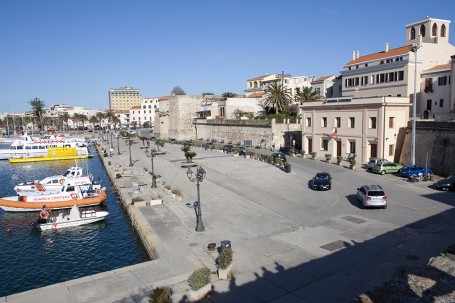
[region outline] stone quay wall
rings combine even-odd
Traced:
[[[447,176],[455,173],[455,122],[416,121],[416,132],[415,163],[424,166],[427,164],[430,169],[432,169],[435,174],[442,176]],[[411,121],[406,129],[404,127],[404,140],[399,160],[399,163],[406,164],[411,162],[411,152],[412,130]]]

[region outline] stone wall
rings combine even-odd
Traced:
[[[417,121],[416,126],[416,137],[415,160],[416,164],[425,166],[428,158],[428,166],[436,175],[447,176],[451,174],[455,174],[455,122],[437,122],[431,121],[425,122],[421,121]],[[410,163],[411,159],[411,151],[412,129],[410,124],[405,130],[403,145],[399,160],[399,163],[404,164]]]

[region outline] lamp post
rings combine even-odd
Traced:
[[[192,182],[196,181],[197,189],[197,200],[194,205],[195,211],[196,211],[197,225],[195,229],[196,232],[202,232],[206,229],[205,228],[202,221],[201,204],[200,197],[200,193],[199,186],[205,177],[206,173],[204,169],[202,167],[198,167],[196,171],[196,173],[194,177],[193,176],[193,172],[189,167],[187,171],[187,175],[188,179]]]
[[[146,156],[150,158],[151,158],[152,170],[152,183],[151,188],[155,188],[157,187],[156,182],[156,177],[154,171],[154,158],[156,154],[156,150],[155,149],[151,149],[149,152],[148,147],[145,151]]]
[[[111,143],[110,141],[111,145],[111,146],[112,151],[114,147],[113,144],[113,131],[110,131],[111,137]]]
[[[120,147],[119,144],[120,134],[118,133],[116,134],[117,140],[117,145],[118,153],[116,154],[121,155],[120,151]]]
[[[412,43],[410,47],[410,51],[414,53],[415,60],[414,63],[415,72],[414,77],[414,94],[413,99],[412,120],[412,131],[411,150],[411,164],[415,166],[415,153],[416,121],[416,105],[417,83],[417,50],[421,47],[420,45],[416,43]]]
[[[129,166],[133,166],[133,164],[131,154],[131,146],[133,142],[132,139],[128,138],[125,142],[126,144],[129,148],[129,162],[130,160]]]

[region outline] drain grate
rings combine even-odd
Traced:
[[[329,251],[333,251],[346,247],[350,246],[352,245],[344,241],[338,240],[339,241],[332,242],[328,244],[319,247]]]
[[[197,243],[189,243],[188,245],[192,247],[195,247],[200,245]]]
[[[344,216],[346,217],[341,217],[346,220],[354,223],[359,224],[360,224],[368,221],[361,219],[355,217],[349,216]]]

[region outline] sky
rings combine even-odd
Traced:
[[[384,0],[380,1],[328,0],[322,1],[278,0],[170,0],[166,1],[144,0],[2,0],[0,4],[0,113],[19,113],[31,110],[30,100],[40,98],[47,108],[53,104],[65,104],[103,110],[108,108],[108,90],[126,85],[139,89],[143,98],[149,98],[169,95],[174,86],[179,86],[189,95],[197,95],[206,92],[217,94],[228,92],[243,94],[248,79],[263,75],[283,72],[295,76],[312,76],[339,75],[343,65],[351,60],[352,51],[359,51],[361,56],[382,51],[386,42],[390,49],[405,45],[405,25],[428,17],[454,21],[455,1],[451,0]],[[449,42],[454,45],[454,37],[449,32]]]

